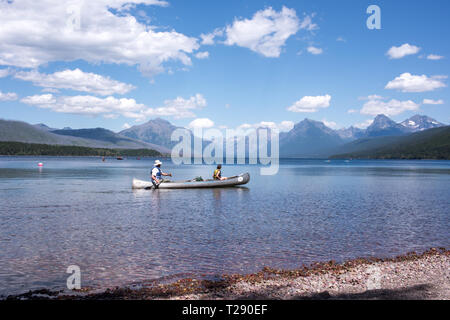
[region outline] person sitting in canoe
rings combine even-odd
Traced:
[[[220,163],[217,167],[218,168],[214,171],[213,178],[215,180],[227,180],[227,177],[222,177],[221,174],[222,174],[221,169],[222,167]]]
[[[170,173],[166,173],[162,172],[161,167],[162,163],[160,160],[156,160],[154,164],[154,166],[151,172],[151,180],[156,190],[162,182],[162,176],[172,176],[172,174]]]

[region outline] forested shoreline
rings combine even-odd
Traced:
[[[119,149],[97,148],[78,146],[57,145],[37,144],[17,142],[0,142],[0,155],[9,156],[99,156],[112,157],[125,156],[148,157],[152,157],[161,156],[161,153],[155,150],[149,149]]]

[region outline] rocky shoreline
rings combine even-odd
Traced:
[[[168,284],[160,284],[148,285],[137,288],[120,288],[108,289],[102,292],[91,292],[87,289],[70,294],[45,290],[31,291],[21,295],[9,296],[5,300],[29,300],[50,299],[65,300],[69,299],[88,300],[143,300],[166,299],[205,300],[225,299],[229,300],[240,299],[295,299],[299,300],[312,299],[439,299],[450,300],[450,251],[444,248],[433,248],[420,254],[414,252],[388,259],[370,258],[355,259],[342,263],[332,261],[317,263],[294,270],[280,270],[265,268],[257,273],[245,275],[224,275],[221,280],[216,281],[193,279],[184,279]]]

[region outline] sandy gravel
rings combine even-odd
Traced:
[[[278,279],[273,279],[252,283],[245,280],[239,281],[226,289],[209,293],[184,295],[173,298],[178,299],[446,299],[450,299],[450,258],[448,254],[440,254],[436,255],[426,255],[415,260],[397,261],[382,261],[369,264],[363,264],[344,270],[327,272],[298,277],[291,279],[282,276]]]

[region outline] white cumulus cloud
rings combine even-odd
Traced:
[[[259,53],[267,57],[280,57],[281,50],[288,38],[296,33],[301,27],[300,21],[296,14],[296,10],[283,7],[279,13],[270,7],[255,13],[251,19],[235,19],[232,25],[228,25],[225,30],[226,36],[225,45],[235,45],[247,48],[251,50]],[[312,24],[308,23],[303,26],[305,30]]]
[[[207,118],[198,118],[189,123],[188,127],[191,128],[211,128],[214,126],[214,122],[211,120]]]
[[[223,36],[224,30],[223,28],[218,28],[213,31],[213,32],[206,34],[201,34],[200,37],[202,39],[201,44],[204,45],[213,45],[215,42],[215,38]]]
[[[278,129],[281,131],[288,131],[292,130],[295,124],[293,121],[283,121],[278,125]]]
[[[150,108],[144,111],[145,116],[171,116],[178,119],[181,118],[191,118],[195,117],[194,110],[204,108],[207,104],[206,99],[201,94],[197,94],[187,99],[180,97],[175,98],[177,99],[168,100],[164,101],[164,106],[156,108]]]
[[[337,123],[333,121],[329,121],[325,119],[322,119],[322,121],[325,125],[326,126],[332,129],[338,129],[338,125]]]
[[[373,99],[375,100],[370,100],[366,102],[360,112],[362,114],[369,115],[373,115],[384,114],[388,116],[394,116],[402,113],[406,111],[414,111],[418,109],[420,105],[410,100],[405,101],[401,101],[394,99],[388,101],[384,101],[379,99]]]
[[[0,65],[28,68],[34,68],[53,61],[72,61],[80,59],[94,63],[102,63],[125,64],[131,66],[138,66],[140,71],[147,75],[152,76],[165,70],[164,64],[171,61],[178,62],[188,66],[192,63],[189,55],[199,48],[198,40],[172,30],[158,32],[155,27],[140,23],[136,18],[129,13],[129,9],[139,4],[166,6],[168,2],[156,0],[124,0],[68,1],[48,0],[42,1],[22,0],[20,1],[0,1],[0,19],[2,26],[0,30]]]
[[[198,52],[195,56],[196,58],[201,59],[205,59],[209,58],[209,52],[205,51],[206,52]]]
[[[15,93],[10,92],[8,93],[4,93],[0,91],[0,101],[14,101],[18,99],[18,95]]]
[[[166,100],[163,107],[151,108],[132,99],[123,98],[119,99],[111,96],[104,98],[86,95],[70,96],[56,96],[52,94],[44,94],[25,97],[20,101],[26,104],[42,108],[51,110],[55,112],[94,116],[102,115],[107,118],[113,118],[119,115],[128,118],[132,118],[141,121],[151,116],[172,116],[176,118],[196,117],[192,110],[206,106],[206,101],[200,93],[188,99],[179,97],[173,100]]]
[[[328,95],[320,96],[305,96],[296,102],[291,106],[287,108],[288,111],[297,112],[302,112],[311,113],[316,112],[320,109],[323,108],[327,108],[330,106],[331,96],[327,94]]]
[[[114,94],[125,94],[134,89],[134,86],[105,77],[97,74],[84,72],[79,69],[72,70],[68,69],[50,74],[45,74],[34,71],[24,72],[26,71],[18,72],[14,75],[15,78],[31,82],[36,86],[42,87],[48,89],[66,89],[97,94],[104,96]]]
[[[446,85],[440,80],[447,78],[446,76],[435,76],[429,77],[425,75],[413,75],[409,73],[404,73],[388,83],[385,87],[385,89],[395,89],[404,92],[423,92],[432,91],[439,88],[446,87]]]
[[[307,49],[308,52],[314,55],[318,55],[323,53],[323,49],[312,46],[309,46]]]
[[[423,102],[423,104],[430,105],[440,105],[444,104],[444,100],[440,99],[438,100],[428,99],[424,99]]]
[[[440,60],[444,58],[444,56],[437,55],[433,54],[429,54],[427,57],[428,60]]]
[[[300,25],[300,29],[304,29],[310,31],[316,30],[319,29],[318,25],[312,22],[312,18],[316,15],[314,13],[310,15],[306,15]]]
[[[408,55],[416,54],[420,51],[420,47],[419,47],[406,43],[398,47],[394,46],[390,48],[386,54],[387,55],[388,55],[390,59],[399,59],[404,57]]]
[[[51,94],[45,94],[43,95],[39,95],[29,96],[22,99],[21,102],[41,108],[49,109],[55,112],[94,116],[97,115],[104,115],[119,114],[126,117],[133,118],[142,118],[141,111],[146,108],[146,106],[138,103],[133,99],[128,99],[124,98],[118,99],[111,96],[104,98],[100,98],[92,96],[55,96]]]

